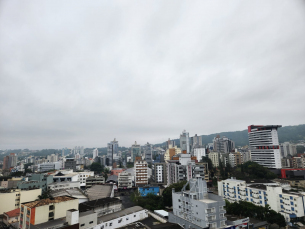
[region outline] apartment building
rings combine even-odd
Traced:
[[[131,147],[131,162],[135,162],[135,158],[137,157],[141,157],[141,147],[135,140],[135,142]]]
[[[190,142],[189,133],[184,130],[180,136],[180,147],[182,152],[184,152],[185,151],[188,155],[190,152]]]
[[[169,214],[169,222],[176,223],[183,226],[185,229],[190,228],[198,229],[205,228],[223,228],[227,225],[225,224],[226,219],[225,214],[226,212],[224,208],[225,202],[223,198],[217,195],[207,192],[207,185],[205,181],[201,178],[197,178],[195,179],[191,179],[183,188],[180,193],[173,190],[172,196],[173,208],[173,212]],[[186,187],[189,183],[190,190],[186,191]]]
[[[41,189],[26,190],[16,189],[15,190],[1,191],[0,194],[0,214],[3,214],[4,212],[8,212],[15,209],[20,208],[21,203],[31,201],[38,199],[38,196],[41,195],[42,191]]]
[[[100,185],[105,184],[105,178],[103,176],[99,176],[95,175],[96,176],[91,176],[86,179],[86,188],[89,188],[93,186],[94,185]]]
[[[208,164],[206,163],[201,163],[189,162],[186,167],[186,173],[187,171],[186,177],[187,175],[187,181],[200,177],[204,179],[207,183],[209,181]]]
[[[94,172],[92,171],[86,171],[82,172],[78,172],[79,176],[79,180],[81,188],[82,186],[85,187],[86,185],[86,180],[90,177],[94,176]]]
[[[233,152],[235,149],[235,142],[230,139],[226,137],[220,137],[218,134],[213,140],[213,151],[217,152],[228,153]]]
[[[118,189],[128,189],[132,188],[133,184],[132,180],[132,176],[131,173],[129,173],[125,171],[121,172],[118,176]]]
[[[281,125],[270,125],[264,126],[256,125],[248,126],[249,145],[250,147],[251,157],[252,161],[256,162],[261,165],[270,168],[281,168],[281,154],[279,145],[278,134],[277,129],[281,127]]]
[[[247,183],[245,181],[232,178],[218,182],[218,194],[222,197],[232,202],[241,200],[253,203],[255,205],[264,207],[268,204],[272,210],[281,213],[285,217],[286,221],[290,221],[290,218],[304,217],[305,205],[304,207],[305,194],[294,192],[288,191],[284,189],[277,183],[272,182],[262,183],[257,183],[253,182]]]
[[[22,181],[18,182],[17,187],[19,189],[23,189],[21,190],[28,189],[34,189],[39,188],[44,190],[47,189],[48,185],[52,183],[53,181],[53,177],[52,175],[36,174],[32,174],[31,178],[30,176],[28,180],[29,181]]]
[[[168,161],[167,162],[167,183],[168,185],[182,181],[187,180],[186,173],[186,166],[180,164],[179,161],[175,160],[170,160]]]
[[[148,143],[144,145],[144,159],[146,162],[150,164],[151,162],[152,164],[152,149],[153,145],[148,142],[146,142]]]
[[[146,161],[142,160],[137,160],[134,162],[135,178],[135,184],[136,186],[140,185],[144,185],[148,184],[148,165]]]
[[[216,152],[210,152],[208,155],[208,156],[211,160],[214,167],[219,167],[220,153]]]
[[[47,162],[49,163],[38,164],[38,171],[43,172],[51,171],[56,170],[62,169],[61,168],[61,163],[59,162]]]
[[[152,183],[159,184],[167,185],[167,170],[166,163],[164,162],[153,162],[152,165]]]
[[[76,170],[76,162],[74,158],[67,158],[65,162],[65,164],[64,168],[67,169],[72,169],[74,173]]]
[[[67,210],[74,209],[78,209],[79,204],[78,199],[68,196],[59,196],[61,197],[56,197],[52,199],[46,199],[28,202],[22,203],[20,213],[20,223],[19,228],[25,229],[31,228],[31,225],[35,225],[47,222],[53,220],[61,218],[66,216]]]
[[[204,146],[196,145],[193,148],[193,155],[197,158],[198,162],[201,162],[202,161],[202,157],[205,157],[206,155],[206,150]]]
[[[229,153],[229,162],[232,167],[234,167],[243,163],[243,161],[242,154],[240,152],[236,152],[234,153]]]

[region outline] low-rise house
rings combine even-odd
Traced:
[[[13,211],[5,212],[3,217],[3,221],[7,226],[13,223],[15,223],[19,221],[20,209],[21,208],[16,208],[18,209],[11,210]]]
[[[72,209],[78,209],[78,199],[68,196],[62,196],[49,199],[45,199],[23,203],[22,203],[21,207],[20,216],[20,223],[19,228],[25,229],[26,228],[30,228],[30,225],[34,225],[48,222],[54,220],[59,219],[66,216],[66,211]]]

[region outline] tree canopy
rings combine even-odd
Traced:
[[[269,205],[268,205],[264,207],[262,206],[258,206],[251,203],[250,202],[242,201],[231,203],[227,200],[225,200],[226,202],[226,210],[227,214],[240,215],[255,218],[257,219],[266,221],[271,224],[275,223],[277,224],[281,227],[285,227],[286,225],[285,219],[284,216],[277,212],[273,210],[271,210]]]

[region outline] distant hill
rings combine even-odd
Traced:
[[[301,140],[305,141],[305,124],[301,124],[303,125],[292,126],[288,126],[282,127],[278,129],[278,134],[280,143],[286,142],[294,142],[296,143]],[[236,146],[244,146],[249,144],[248,139],[248,133],[247,129],[242,131],[221,132],[208,135],[202,135],[202,140],[204,145],[205,144],[212,143],[213,139],[216,135],[225,136],[233,140],[234,141]],[[179,139],[174,139],[177,145],[179,145]],[[160,146],[165,145],[165,142],[160,144],[155,144]]]

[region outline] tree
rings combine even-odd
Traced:
[[[172,184],[166,188],[164,190],[162,194],[164,203],[164,206],[168,206],[171,207],[172,205],[172,190],[174,187],[175,191],[176,192],[177,192],[181,191],[183,187],[187,182],[186,181],[182,181],[177,183]],[[187,188],[188,190],[188,187]]]
[[[208,170],[211,171],[215,168],[214,167],[212,161],[209,157],[205,156],[202,157],[202,162],[204,162],[208,163]]]
[[[50,195],[51,190],[48,188],[44,190],[42,190],[42,194],[37,197],[41,200],[42,199],[48,199],[53,197]]]
[[[94,171],[95,174],[99,174],[100,173],[104,170],[104,165],[103,167],[100,163],[96,162],[93,162],[90,167],[91,172],[92,171]]]

